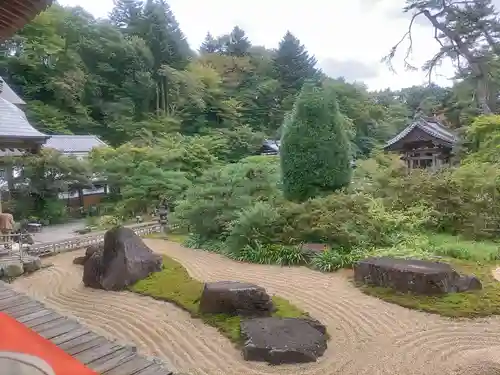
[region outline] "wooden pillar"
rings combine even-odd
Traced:
[[[77,191],[79,203],[80,207],[84,207],[84,200],[83,189],[79,187]]]

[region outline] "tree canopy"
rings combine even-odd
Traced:
[[[30,121],[40,130],[49,134],[96,134],[112,146],[118,146],[147,134],[157,136],[178,132],[185,135],[232,134],[243,129],[256,133],[255,139],[263,137],[279,139],[285,114],[290,111],[303,84],[307,79],[326,80],[334,86],[341,112],[351,123],[352,143],[358,157],[364,157],[407,123],[422,102],[426,111],[441,110],[450,93],[440,88],[418,88],[405,92],[369,92],[364,86],[325,76],[317,67],[316,59],[293,33],[287,31],[275,50],[254,45],[240,26],[236,25],[226,34],[215,36],[208,33],[197,54],[192,49],[166,0],[117,0],[108,19],[96,19],[81,8],[53,5],[2,45],[0,52],[0,74],[27,102],[26,111]]]

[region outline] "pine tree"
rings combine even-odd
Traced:
[[[183,69],[189,61],[192,55],[189,45],[185,36],[182,32],[179,25],[168,4],[163,0],[148,0],[145,5],[144,9],[143,26],[143,33],[142,37],[147,41],[155,59],[155,68],[159,69],[164,63],[178,69]]]
[[[310,56],[306,49],[294,35],[287,31],[279,45],[276,55],[273,60],[276,78],[281,82],[284,90],[293,95],[297,93],[301,88],[306,79],[310,79],[316,76],[317,72],[315,68],[317,61],[314,56]]]
[[[121,28],[125,28],[133,32],[138,32],[137,28],[139,25],[141,19],[143,6],[143,2],[140,0],[114,0],[114,6],[111,12],[109,17],[113,24]]]
[[[235,26],[232,31],[229,35],[228,43],[225,49],[226,54],[239,57],[247,55],[250,48],[251,44],[246,35],[245,31],[238,26]]]
[[[220,44],[217,39],[213,37],[213,36],[209,31],[201,45],[199,50],[201,54],[220,53],[222,48]]]
[[[351,176],[350,155],[350,148],[349,141],[333,90],[329,88],[320,87],[317,83],[308,82],[303,88],[295,103],[292,111],[285,117],[280,154],[283,177],[283,187],[286,199],[301,201],[323,194],[332,192],[349,184]]]

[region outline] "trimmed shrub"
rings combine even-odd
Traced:
[[[332,272],[344,268],[351,268],[354,264],[356,262],[362,258],[364,254],[362,251],[355,249],[353,250],[341,248],[337,248],[324,251],[315,255],[311,261],[311,266],[316,269],[322,272]]]
[[[295,103],[292,112],[286,116],[283,127],[282,143],[280,149],[280,154],[283,177],[283,185],[285,197],[291,200],[300,201],[337,190],[349,184],[351,177],[350,143],[344,125],[344,121],[340,114],[334,92],[329,88],[316,87],[312,84],[306,84]]]

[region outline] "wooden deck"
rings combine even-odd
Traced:
[[[4,282],[0,282],[0,311],[9,315],[33,330],[43,337],[51,341],[67,353],[98,373],[105,375],[169,375],[173,374],[163,364],[157,363],[137,354],[135,348],[123,346],[112,342],[94,333],[74,320],[65,317],[46,307],[41,303],[14,290]]]

